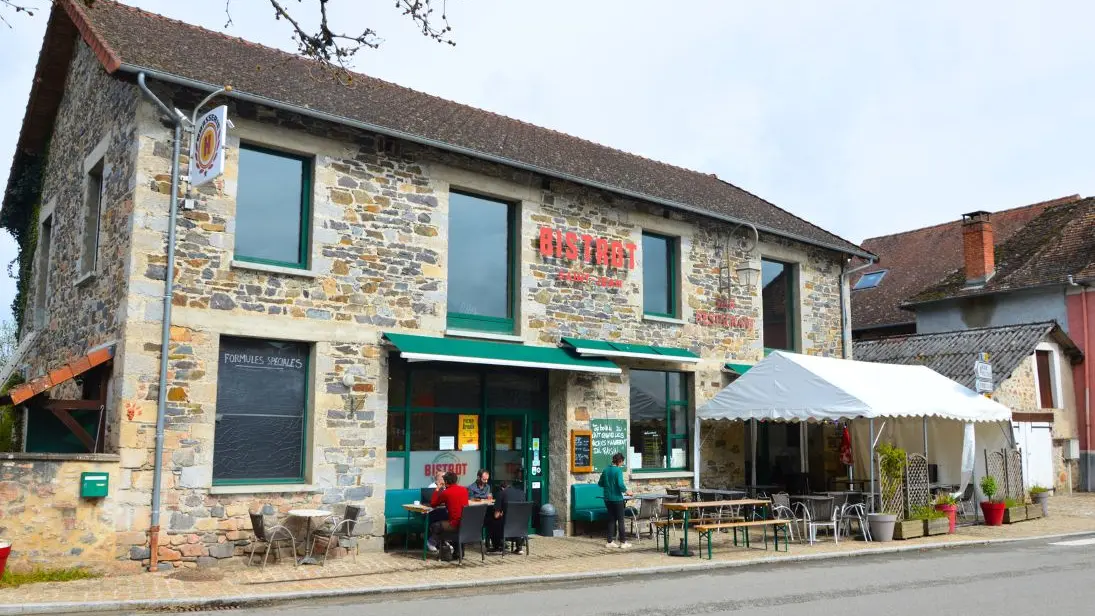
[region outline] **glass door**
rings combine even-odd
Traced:
[[[532,526],[539,531],[539,508],[548,501],[549,495],[548,483],[549,471],[547,454],[548,450],[548,429],[546,415],[528,415],[529,445],[528,457],[529,479],[529,486],[527,492],[529,499],[533,504],[532,515]]]
[[[503,480],[525,494],[526,500],[533,503],[532,526],[538,529],[539,507],[548,500],[548,464],[547,419],[542,413],[490,415],[487,423],[486,442],[487,468],[491,473],[491,485],[497,487]]]

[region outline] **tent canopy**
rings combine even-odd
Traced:
[[[1006,421],[1011,419],[1011,410],[923,366],[896,365],[811,356],[776,351],[751,368],[699,409],[697,415],[699,419],[806,421],[870,418],[911,417],[937,417],[965,422]]]

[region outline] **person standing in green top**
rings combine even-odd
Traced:
[[[605,503],[609,518],[607,547],[624,549],[632,547],[626,540],[624,523],[625,509],[625,496],[631,496],[632,494],[625,485],[622,466],[625,458],[622,453],[615,453],[612,458],[612,464],[604,469],[599,480],[598,484],[603,490]],[[614,541],[614,531],[618,536],[618,543]]]

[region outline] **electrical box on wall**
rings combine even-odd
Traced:
[[[108,496],[108,491],[109,475],[104,472],[82,472],[80,479],[80,498],[102,498]]]
[[[1063,451],[1063,458],[1067,460],[1074,460],[1080,458],[1079,445],[1078,439],[1069,439],[1064,442]]]

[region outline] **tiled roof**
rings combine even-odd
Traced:
[[[1095,279],[1095,198],[1086,198],[1047,209],[1001,243],[997,242],[995,254],[995,273],[984,286],[967,288],[964,269],[958,269],[940,281],[908,299],[908,305],[955,297],[1011,291],[1042,286],[1067,284],[1070,274],[1078,281]]]
[[[915,313],[901,308],[903,302],[930,286],[934,285],[963,265],[961,219],[947,223],[890,235],[867,239],[862,244],[866,250],[878,256],[878,262],[852,279],[850,283],[854,285],[860,274],[887,269],[887,273],[877,288],[853,290],[851,296],[852,325],[855,330],[914,323]],[[991,217],[997,246],[1011,237],[1013,233],[1050,207],[1080,200],[1079,194],[993,213]]]
[[[231,84],[237,95],[255,96],[388,134],[435,145],[662,204],[753,224],[763,231],[852,254],[867,254],[859,247],[713,175],[680,168],[496,114],[412,90],[365,75],[355,75],[351,86],[336,85],[329,79],[317,78],[317,64],[301,57],[106,0],[99,0],[89,7],[79,0],[58,0],[51,20],[71,18],[108,71],[136,72],[144,70],[212,85]],[[20,142],[21,150],[35,145]]]
[[[853,348],[855,360],[908,365],[924,365],[965,386],[974,388],[974,363],[981,352],[990,353],[994,385],[998,385],[1009,377],[1023,359],[1033,354],[1037,345],[1049,336],[1060,345],[1073,363],[1079,362],[1083,354],[1055,322],[1038,323],[927,334],[920,334],[854,342]]]

